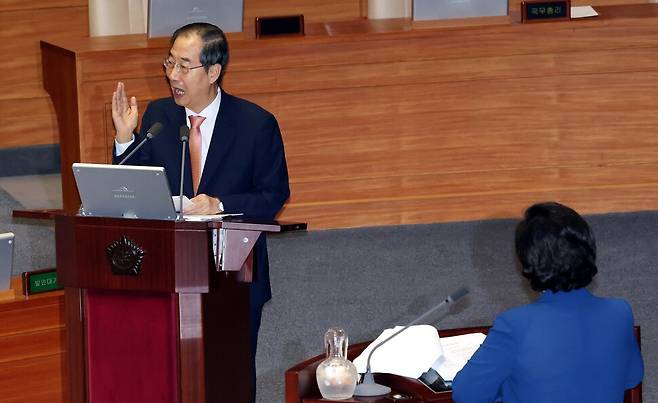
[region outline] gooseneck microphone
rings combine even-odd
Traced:
[[[440,309],[446,307],[462,298],[470,292],[466,287],[461,287],[439,303],[390,336],[377,344],[370,352],[367,359],[366,371],[363,377],[363,382],[357,385],[354,394],[356,396],[377,396],[387,394],[392,390],[389,387],[375,383],[370,364],[373,353],[380,347],[410,327],[420,322],[431,314]],[[448,311],[446,310],[435,322],[441,319],[447,315]]]
[[[181,167],[180,170],[180,177],[179,184],[180,182],[179,199],[179,212],[176,220],[183,220],[183,195],[184,173],[185,163],[186,149],[187,143],[189,140],[189,129],[186,125],[182,125],[179,130],[180,139],[182,143]]]
[[[156,122],[149,128],[144,139],[124,158],[117,165],[122,165],[138,150],[149,140],[156,137],[162,130],[164,126],[160,122]]]

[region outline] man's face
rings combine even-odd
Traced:
[[[192,67],[201,66],[200,55],[202,48],[202,40],[197,34],[185,34],[177,37],[170,50],[169,58],[175,61],[181,66],[193,68],[186,73],[181,72],[179,68],[175,67],[170,69],[166,69],[166,73],[175,102],[179,105],[198,113],[211,103],[217,93],[217,87],[214,83],[219,75],[221,68],[218,64],[211,66],[207,72],[204,67],[196,68]]]

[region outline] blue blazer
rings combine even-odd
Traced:
[[[636,386],[643,379],[643,364],[638,345],[633,332],[633,316],[631,308],[624,300],[592,296],[585,288],[566,292],[545,291],[536,302],[510,310],[498,316],[485,341],[455,378],[453,384],[453,400],[458,403],[471,402],[493,402],[501,398],[504,403],[526,402],[595,403],[619,403],[623,401],[624,390]]]
[[[221,102],[198,191],[221,200],[226,213],[242,213],[247,217],[265,220],[273,220],[290,195],[284,148],[278,123],[272,114],[250,102],[233,96],[222,91]],[[150,102],[142,118],[141,131],[136,137],[136,141],[120,156],[114,157],[115,163],[121,160],[123,155],[127,155],[145,136],[145,131],[156,122],[162,123],[164,129],[158,136],[144,144],[126,163],[132,165],[164,166],[172,194],[177,195],[180,187],[181,143],[179,136],[179,128],[186,124],[185,108],[175,104],[174,99],[170,97]],[[256,266],[250,292],[252,307],[262,306],[271,296],[266,244],[265,236],[261,236],[255,247]],[[184,176],[184,194],[191,198],[193,194],[189,152],[188,147]]]

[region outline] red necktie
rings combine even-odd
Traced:
[[[194,116],[190,115],[189,118],[190,122],[189,141],[191,165],[194,194],[196,196],[201,176],[202,168],[201,162],[202,158],[202,143],[200,127],[205,118],[201,116]]]

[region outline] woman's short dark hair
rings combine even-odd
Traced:
[[[587,286],[597,272],[596,259],[596,246],[594,236],[589,226],[579,214],[569,207],[553,202],[534,204],[526,210],[525,217],[517,226],[515,236],[516,253],[522,267],[522,273],[530,282],[531,287],[537,291],[549,290],[556,291],[569,291]]]
[[[181,35],[197,34],[202,39],[203,45],[200,56],[200,62],[204,67],[207,72],[210,66],[216,64],[220,64],[221,68],[221,72],[217,82],[220,86],[221,85],[229,60],[228,42],[224,33],[220,28],[212,24],[208,23],[197,22],[186,25],[176,30],[172,36],[170,44],[172,46],[176,39]]]

